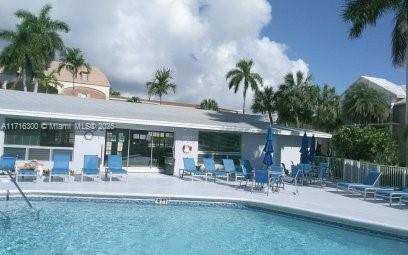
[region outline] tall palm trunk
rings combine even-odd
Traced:
[[[162,102],[162,95],[160,93],[159,98],[159,103],[161,106]]]
[[[273,124],[272,112],[270,111],[268,111],[268,115],[271,127]]]
[[[245,115],[245,109],[246,95],[246,91],[244,87],[243,96],[243,115]]]
[[[34,93],[38,93],[38,78],[34,78],[33,81],[34,79],[34,87],[33,91]]]
[[[72,95],[74,95],[74,84],[75,84],[74,80],[75,78],[73,74],[72,79]]]
[[[408,124],[408,101],[407,103],[408,97],[408,41],[406,47],[405,52],[405,58],[406,78],[405,84],[406,90],[406,95],[405,112],[405,128]],[[406,136],[405,139],[405,159],[406,167],[408,167],[408,136]]]
[[[24,92],[27,92],[27,82],[26,84],[27,80],[26,70],[24,67],[22,71],[23,75],[23,86]]]

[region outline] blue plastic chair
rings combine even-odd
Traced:
[[[58,176],[63,178],[64,182],[65,181],[65,177],[67,177],[69,182],[70,178],[70,172],[69,168],[70,154],[66,153],[59,153],[54,155],[53,168],[52,167],[50,171],[49,182],[53,181],[52,180],[52,177]]]
[[[81,183],[83,180],[84,176],[86,176],[92,178],[92,179],[99,178],[101,177],[100,172],[100,163],[98,155],[84,155],[84,167],[82,168],[81,179]]]
[[[214,160],[210,158],[204,158],[203,160],[205,172],[213,176],[214,180],[215,181],[217,177],[226,177],[229,175],[224,171],[219,171],[216,167]]]
[[[328,163],[320,163],[318,168],[318,172],[316,180],[317,179],[320,183],[320,185],[322,188],[324,179],[328,177],[329,170],[328,165]]]
[[[246,182],[246,186],[249,179],[250,182],[251,181],[253,177],[252,169],[253,169],[251,165],[250,164],[249,160],[239,160],[241,169],[244,176],[244,178],[243,178]],[[241,186],[242,180],[241,178],[240,182],[240,186]]]
[[[376,186],[378,183],[381,176],[381,172],[374,170],[370,170],[365,178],[364,178],[362,183],[344,182],[338,182],[336,186],[336,190],[338,191],[340,189],[349,191],[353,191],[357,190],[364,191],[368,188],[372,188]]]
[[[271,175],[271,182],[276,184],[277,192],[280,187],[284,189],[283,174],[284,176],[284,168],[280,165],[273,165],[269,167],[271,168],[270,169],[272,174]]]
[[[15,166],[17,158],[17,157],[9,155],[2,155],[0,158],[0,170],[5,171],[7,171],[11,173],[14,171],[15,171]]]
[[[253,183],[251,191],[252,192],[254,188],[258,187],[256,186],[263,188],[264,184],[266,184],[267,188],[267,195],[269,195],[270,184],[270,180],[268,170],[255,170],[254,173]]]
[[[128,173],[122,166],[122,156],[120,155],[108,155],[108,164],[107,171],[109,175],[109,179],[111,183],[113,177],[117,176],[123,178],[124,174],[126,176],[126,180],[125,180],[126,182],[128,177]]]
[[[180,168],[179,170],[179,174],[180,178],[183,178],[186,172],[187,173],[191,175],[192,182],[194,181],[194,177],[197,176],[201,177],[205,176],[207,181],[207,175],[205,172],[197,170],[197,169],[194,158],[183,158],[183,168]]]
[[[223,159],[223,162],[224,168],[227,174],[227,183],[229,180],[229,176],[231,175],[235,175],[235,181],[237,181],[239,177],[241,179],[245,178],[245,174],[241,171],[237,171],[233,160],[231,159]]]

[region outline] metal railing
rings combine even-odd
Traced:
[[[367,175],[368,171],[374,169],[379,170],[382,174],[380,181],[380,186],[387,186],[403,188],[407,187],[408,173],[407,168],[405,167],[383,165],[367,162],[341,158],[329,157],[323,157],[319,156],[315,158],[317,163],[324,162],[329,163],[330,174],[333,179],[337,179],[345,181],[356,182],[361,182],[366,175]]]

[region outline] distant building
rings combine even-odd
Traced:
[[[72,80],[72,74],[68,70],[64,69],[61,70],[60,73],[55,73],[56,78],[62,85],[62,87],[58,87],[58,94],[69,95],[73,95],[84,98],[109,99],[110,84],[105,74],[96,66],[92,66],[90,73],[83,67],[78,74],[76,79]],[[8,73],[4,72],[4,68],[0,67],[0,84],[2,88],[8,88],[16,89],[20,88],[16,85],[16,79],[19,73]],[[53,61],[45,72],[47,74],[51,73],[53,70],[57,71],[60,62],[56,61]]]
[[[405,118],[405,105],[406,101],[405,96],[405,85],[398,85],[394,83],[383,78],[380,78],[368,76],[362,76],[354,82],[346,91],[357,84],[362,83],[366,84],[370,87],[375,89],[383,93],[390,101],[390,115],[389,122],[383,124],[389,127],[398,145],[399,150],[400,154],[400,162],[404,163],[406,159],[406,150],[405,125],[406,127]]]
[[[110,85],[109,81],[104,73],[96,66],[92,66],[90,73],[84,68],[81,69],[73,83],[72,75],[67,69],[62,69],[60,73],[56,73],[57,78],[63,86],[58,88],[58,93],[66,95],[73,95],[85,98],[109,99],[109,95]],[[57,70],[60,62],[56,61],[52,61],[50,65],[46,72],[47,74],[53,71],[53,70]]]

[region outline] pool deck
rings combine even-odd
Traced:
[[[288,213],[301,215],[317,219],[345,224],[401,236],[408,237],[408,205],[399,206],[395,204],[391,208],[385,200],[375,201],[371,198],[364,201],[362,196],[352,195],[342,192],[336,192],[334,188],[329,187],[305,186],[296,187],[292,185],[285,185],[285,189],[278,192],[271,192],[268,197],[265,193],[258,191],[251,192],[243,187],[239,188],[237,183],[220,181],[214,182],[197,181],[191,182],[190,176],[182,180],[176,177],[157,174],[130,174],[127,182],[121,181],[82,182],[77,181],[65,182],[44,182],[40,180],[36,182],[27,181],[19,182],[22,189],[29,195],[47,194],[58,195],[82,195],[113,196],[147,198],[163,198],[243,202],[245,204]],[[0,195],[4,195],[8,189],[12,195],[17,193],[16,187],[3,176],[0,180]]]

